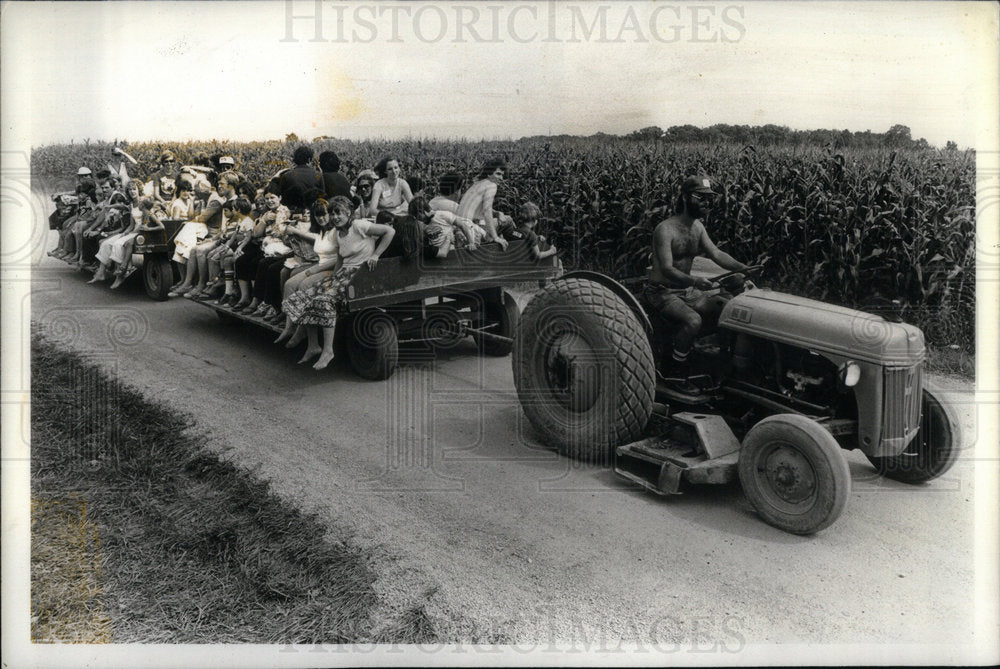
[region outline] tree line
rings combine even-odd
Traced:
[[[649,126],[626,134],[625,139],[638,141],[678,143],[708,143],[731,142],[761,146],[791,146],[808,145],[821,146],[832,145],[837,148],[851,147],[866,148],[923,149],[932,148],[925,138],[912,139],[910,127],[900,124],[894,125],[884,132],[821,129],[807,130],[794,130],[788,127],[769,124],[760,126],[717,124],[703,128],[688,124],[663,129],[657,126]],[[945,149],[957,150],[957,143],[948,140]]]

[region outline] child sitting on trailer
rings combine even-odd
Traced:
[[[521,205],[518,212],[519,218],[521,222],[516,231],[516,236],[527,240],[527,245],[536,261],[555,255],[557,251],[554,245],[547,244],[543,237],[539,237],[534,231],[541,216],[541,211],[535,203],[528,201]]]
[[[264,297],[264,286],[251,284],[258,279],[258,271],[264,271],[259,280],[264,281],[268,267],[273,263],[280,261],[282,265],[285,259],[291,254],[291,249],[282,241],[281,236],[291,215],[289,208],[281,203],[280,196],[269,191],[264,198],[265,211],[258,218],[252,233],[252,240],[245,245],[242,254],[235,263],[235,274],[241,293],[240,301],[234,306],[234,310],[252,314],[259,308]]]
[[[224,306],[237,303],[238,298],[238,292],[235,280],[235,263],[237,255],[250,240],[255,223],[249,215],[252,210],[252,205],[246,197],[240,197],[234,202],[230,213],[231,219],[228,223],[223,241],[209,254],[209,261],[210,273],[214,270],[217,274],[221,271],[221,275],[224,286],[224,294],[216,303]]]
[[[186,179],[180,179],[178,184],[175,198],[171,202],[166,213],[170,219],[180,219],[187,220],[194,217],[194,189],[193,182]]]

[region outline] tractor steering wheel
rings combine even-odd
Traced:
[[[743,274],[748,275],[752,273],[757,273],[763,269],[764,265],[752,265],[740,270],[735,270],[707,279],[713,283],[718,283],[722,280],[738,274]]]

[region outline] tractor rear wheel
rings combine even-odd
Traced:
[[[636,316],[620,298],[600,283],[583,278],[568,278],[553,281],[536,294],[524,309],[515,331],[512,362],[514,380],[521,406],[532,424],[543,436],[545,441],[569,456],[608,463],[612,461],[614,447],[640,437],[650,417],[655,389],[655,368],[649,342]]]

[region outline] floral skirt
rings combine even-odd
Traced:
[[[360,266],[341,268],[321,282],[303,290],[296,291],[282,301],[282,311],[293,322],[300,325],[314,325],[324,327],[335,327],[338,307],[343,302],[347,287]]]

